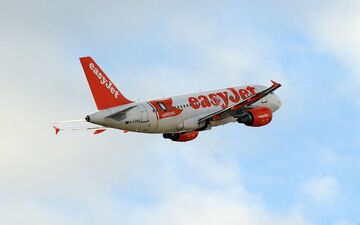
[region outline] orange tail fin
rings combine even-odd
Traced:
[[[100,110],[109,108],[121,105],[132,103],[133,102],[124,97],[121,93],[91,57],[81,57],[80,60],[92,93],[96,104],[98,109]]]

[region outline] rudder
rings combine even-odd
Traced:
[[[91,57],[81,57],[80,60],[89,85],[94,99],[98,109],[99,110],[105,109],[121,105],[132,103],[132,102],[122,95],[122,94]]]

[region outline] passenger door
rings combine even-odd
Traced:
[[[143,104],[139,104],[139,108],[141,112],[141,123],[145,123],[149,122],[149,117],[148,112]]]

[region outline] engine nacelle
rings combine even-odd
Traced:
[[[240,123],[244,123],[246,126],[259,127],[264,126],[270,123],[272,119],[272,110],[266,107],[257,107],[247,111],[244,115],[240,116],[237,121]]]
[[[163,136],[165,139],[169,139],[173,141],[180,142],[186,142],[194,140],[198,136],[199,132],[200,131],[191,131],[193,132],[179,133],[173,133],[175,134],[167,133],[163,134]]]

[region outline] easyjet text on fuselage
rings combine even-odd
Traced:
[[[218,92],[214,93],[211,93],[207,95],[200,95],[196,97],[189,97],[188,100],[189,104],[192,108],[196,110],[200,108],[205,108],[215,106],[219,106],[220,104],[223,109],[227,108],[229,106],[230,102],[235,104],[250,97],[251,96],[256,94],[256,88],[252,86],[249,86],[244,89],[242,88],[238,90],[234,88],[229,88],[225,91]]]

